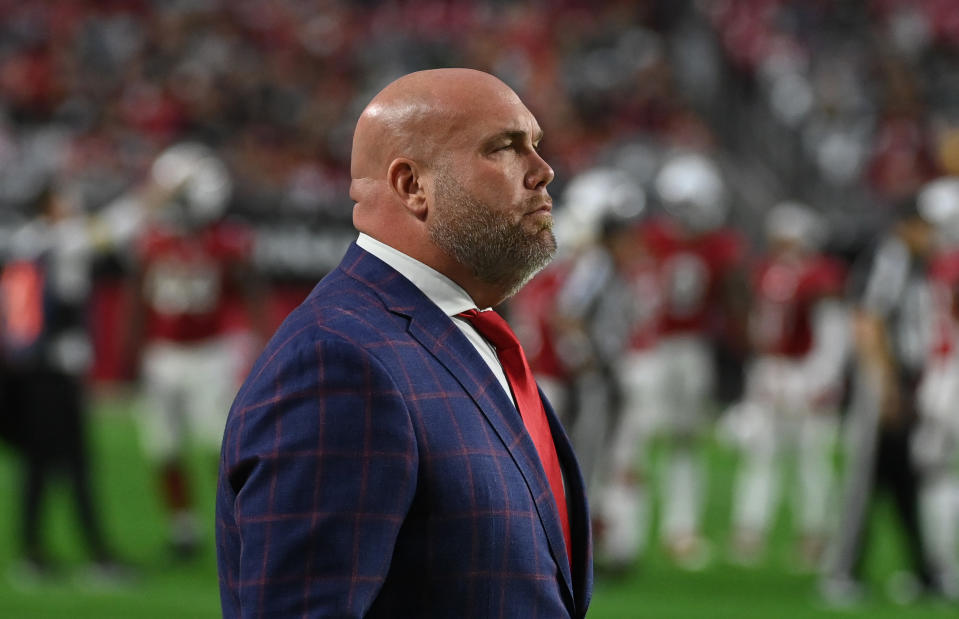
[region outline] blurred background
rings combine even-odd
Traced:
[[[952,360],[959,194],[950,177],[959,173],[959,5],[949,0],[335,1],[257,0],[0,2],[0,307],[5,351],[0,418],[0,615],[12,617],[216,617],[219,611],[213,540],[213,501],[219,429],[234,388],[267,336],[338,260],[354,237],[348,193],[351,133],[359,112],[381,87],[409,70],[467,66],[496,74],[518,93],[545,129],[542,153],[553,168],[560,258],[507,307],[583,460],[596,522],[597,580],[591,617],[818,617],[850,612],[915,617],[954,615],[959,501],[956,454],[959,366]],[[908,366],[891,339],[907,272],[916,272],[925,287],[921,362]],[[890,423],[886,404],[867,404],[885,377],[903,386],[899,401],[924,401]],[[915,218],[932,230],[928,248],[914,251],[901,227]],[[897,452],[884,447],[888,427],[910,444]],[[915,260],[891,268],[900,246]]]

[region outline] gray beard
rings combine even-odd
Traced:
[[[507,213],[500,213],[468,193],[451,175],[443,173],[437,176],[437,209],[429,227],[430,238],[439,247],[469,269],[476,278],[485,283],[502,287],[510,297],[525,285],[531,278],[551,261],[556,249],[551,220],[534,233],[524,230],[522,224],[512,222]]]

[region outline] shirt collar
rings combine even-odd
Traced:
[[[434,269],[396,249],[377,240],[361,232],[357,240],[357,245],[384,262],[406,278],[449,316],[454,316],[469,309],[476,308],[476,304],[465,290],[448,278]]]

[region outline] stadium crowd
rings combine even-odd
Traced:
[[[858,454],[897,423],[874,379],[907,364],[894,344],[893,314],[903,290],[873,290],[887,284],[882,243],[918,217],[936,236],[903,270],[918,268],[933,309],[914,325],[939,328],[897,398],[921,402],[901,415],[906,448],[864,457],[866,471],[890,456],[915,474],[890,484],[901,499],[903,527],[914,546],[915,588],[956,598],[959,522],[959,418],[948,402],[959,402],[959,347],[954,345],[955,248],[959,242],[959,192],[949,178],[959,174],[959,9],[949,0],[486,1],[260,0],[177,2],[130,0],[26,3],[0,0],[0,260],[14,265],[23,228],[35,220],[37,200],[53,191],[69,198],[74,216],[107,221],[111,242],[90,258],[89,325],[93,354],[85,375],[111,380],[171,382],[170,372],[132,369],[131,338],[109,327],[125,302],[121,292],[173,242],[156,241],[158,222],[181,224],[224,273],[241,261],[262,280],[273,314],[239,316],[239,292],[220,279],[165,288],[152,279],[153,292],[193,290],[192,302],[169,301],[154,314],[206,317],[203,328],[191,317],[186,336],[167,324],[151,331],[153,339],[183,344],[250,329],[254,338],[228,340],[228,355],[247,350],[335,263],[354,236],[348,194],[351,129],[363,103],[395,76],[426,67],[467,66],[495,73],[511,86],[534,112],[545,132],[542,154],[555,170],[556,228],[564,255],[509,306],[553,401],[560,404],[590,482],[600,565],[621,570],[643,559],[651,503],[663,503],[663,543],[679,564],[694,570],[716,559],[715,540],[704,540],[702,448],[713,431],[741,451],[729,545],[733,561],[758,562],[778,492],[771,465],[792,448],[801,474],[796,552],[809,568],[823,570],[823,594],[840,602],[858,595],[863,503],[854,497],[873,492],[872,474],[829,467],[835,448]],[[177,547],[189,552],[197,541],[181,474],[172,469],[176,439],[154,421],[144,424],[147,452],[163,452],[158,463]],[[669,437],[668,495],[654,498],[642,464],[649,439]],[[186,144],[188,154],[169,166],[171,149]],[[928,434],[951,440],[930,444]]]

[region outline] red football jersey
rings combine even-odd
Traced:
[[[931,353],[933,357],[944,357],[950,355],[956,345],[956,327],[959,316],[959,248],[940,253],[929,264],[929,277],[932,295],[932,330]]]
[[[631,329],[629,339],[629,349],[636,351],[649,349],[656,343],[663,318],[664,301],[662,284],[658,267],[655,261],[647,256],[632,262],[623,275],[629,286],[633,301],[631,305],[634,314],[630,317]]]
[[[538,274],[510,300],[510,318],[518,337],[521,341],[533,374],[563,379],[568,378],[568,371],[557,350],[557,334],[552,322],[555,311],[557,297],[569,272],[569,265],[563,262],[556,262]]]
[[[249,260],[252,252],[252,234],[246,227],[233,223],[218,222],[198,231],[186,231],[176,228],[159,226],[151,229],[140,240],[139,253],[143,269],[143,287],[141,291],[147,311],[147,337],[152,340],[167,340],[181,342],[195,341],[217,335],[221,330],[231,295],[235,294],[229,276],[230,269]]]
[[[666,335],[707,332],[713,324],[714,311],[720,307],[719,294],[721,281],[731,271],[740,267],[745,254],[746,242],[739,233],[729,228],[722,228],[697,235],[689,235],[669,219],[654,219],[639,228],[642,239],[658,263],[662,290],[662,309],[661,334]]]
[[[813,313],[816,303],[824,297],[840,294],[845,278],[845,269],[839,261],[822,256],[810,256],[800,260],[764,259],[757,266],[752,280],[753,299],[749,317],[749,333],[752,346],[757,353],[798,357],[805,355],[813,347]]]

